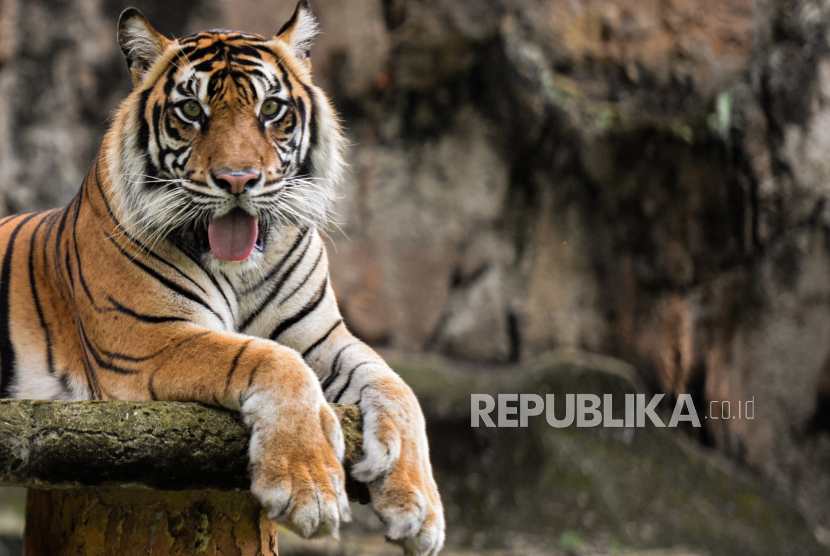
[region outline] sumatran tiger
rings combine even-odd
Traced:
[[[0,394],[3,398],[196,401],[238,410],[250,432],[251,489],[271,518],[305,537],[337,535],[340,523],[350,520],[343,466],[344,438],[329,402],[358,403],[364,417],[364,458],[351,470],[354,478],[367,484],[387,538],[412,555],[436,555],[444,543],[444,514],[431,468],[423,415],[414,393],[373,350],[350,333],[340,315],[330,281],[325,245],[319,232],[326,223],[343,170],[344,137],[330,102],[312,82],[309,49],[318,26],[306,2],[302,0],[285,26],[273,37],[216,29],[171,41],[156,31],[137,9],[126,9],[119,18],[118,35],[135,87],[118,109],[99,154],[74,199],[63,209],[7,217],[0,222]]]

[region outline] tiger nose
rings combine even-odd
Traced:
[[[219,187],[235,195],[241,194],[254,186],[260,176],[260,172],[256,171],[245,170],[243,171],[218,171],[213,174],[216,182]]]

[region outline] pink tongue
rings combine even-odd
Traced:
[[[214,256],[225,262],[240,262],[246,260],[250,255],[255,245],[258,234],[258,226],[256,218],[239,209],[235,209],[224,215],[213,219],[210,223],[208,229],[208,237],[211,250]]]

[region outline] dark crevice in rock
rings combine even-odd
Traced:
[[[389,31],[394,31],[404,23],[406,16],[407,0],[382,0],[383,12],[386,25]]]
[[[812,419],[808,427],[808,433],[815,434],[821,433],[830,434],[830,392],[821,392],[817,397],[816,408]]]
[[[366,103],[350,95],[348,91],[348,84],[350,80],[349,72],[350,64],[349,53],[343,50],[335,50],[329,56],[329,65],[331,69],[329,74],[330,90],[326,90],[340,117],[347,122],[357,122],[367,116]]]
[[[507,362],[516,363],[520,362],[522,344],[521,346],[521,338],[519,322],[517,315],[513,312],[509,312],[507,315],[507,328],[509,336],[509,342],[510,350]]]
[[[474,282],[481,278],[484,273],[490,268],[490,265],[485,263],[475,269],[470,273],[466,275],[458,268],[455,269],[451,277],[450,289],[454,289],[467,287]]]

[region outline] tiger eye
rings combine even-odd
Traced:
[[[276,114],[279,108],[279,103],[272,99],[266,99],[262,104],[260,111],[262,115],[267,117],[272,116]]]
[[[199,116],[202,112],[200,104],[193,100],[185,102],[182,106],[182,110],[186,116],[191,118],[195,118]]]

